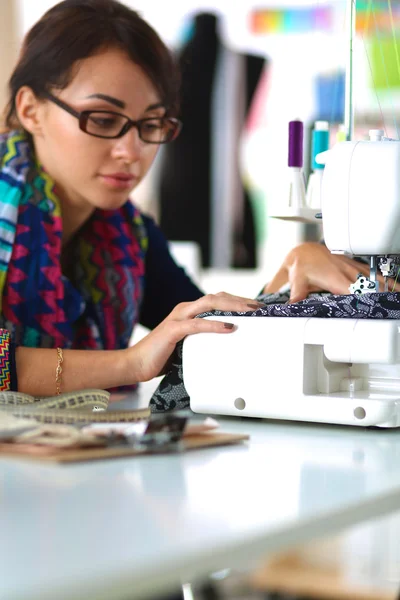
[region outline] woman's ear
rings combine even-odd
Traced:
[[[17,92],[15,100],[16,113],[21,126],[32,135],[37,136],[42,133],[42,122],[43,104],[36,96],[30,87],[26,86],[22,86]]]

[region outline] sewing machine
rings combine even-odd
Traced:
[[[238,328],[233,335],[199,334],[186,337],[183,348],[183,377],[193,412],[366,426],[400,427],[400,320],[334,318],[244,317],[228,317]],[[356,141],[339,143],[319,158],[325,162],[321,193],[324,239],[330,252],[360,256],[370,256],[370,277],[353,283],[352,293],[384,291],[385,285],[378,286],[377,274],[379,268],[385,278],[393,275],[392,261],[400,252],[400,141]]]

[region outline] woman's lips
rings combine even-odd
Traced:
[[[115,174],[99,175],[105,184],[109,187],[116,189],[127,189],[131,188],[136,178],[135,176],[122,173],[113,173]]]

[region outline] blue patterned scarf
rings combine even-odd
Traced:
[[[144,285],[144,266],[147,243],[146,232],[140,213],[129,201],[119,209],[107,211],[96,210],[69,248],[68,262],[71,266],[67,276],[63,271],[61,263],[62,243],[62,218],[54,183],[37,162],[25,134],[18,130],[0,136],[0,327],[9,329],[14,343],[32,347],[50,347],[108,349],[127,348],[135,324],[138,320]]]

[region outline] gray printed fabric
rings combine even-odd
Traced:
[[[383,292],[381,293],[374,293],[343,295],[333,295],[326,293],[310,294],[307,299],[293,304],[287,304],[289,297],[289,293],[280,294],[280,293],[261,295],[257,297],[257,301],[262,302],[266,305],[254,311],[246,312],[225,312],[216,310],[198,315],[199,318],[210,316],[240,316],[261,318],[270,316],[279,317],[308,317],[333,318],[400,319],[400,292]],[[172,359],[171,369],[161,382],[151,399],[150,406],[152,412],[160,412],[188,408],[190,404],[190,399],[183,384],[182,365],[182,341],[177,346]]]

